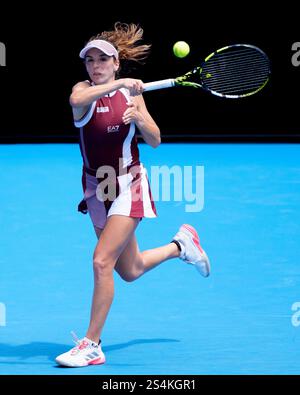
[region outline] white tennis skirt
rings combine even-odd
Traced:
[[[144,218],[142,217],[152,218],[157,216],[156,210],[151,192],[146,170],[141,163],[136,174],[128,173],[117,177],[117,182],[111,183],[107,182],[107,180],[101,181],[98,178],[83,171],[82,181],[84,196],[83,201],[78,205],[78,210],[84,213],[88,212],[91,218],[93,225],[100,229],[104,228],[107,218],[112,215],[122,215],[135,218]]]

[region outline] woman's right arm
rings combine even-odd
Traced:
[[[70,103],[73,108],[87,107],[96,100],[101,97],[115,90],[119,89],[123,86],[119,79],[114,81],[106,84],[98,85],[91,85],[86,81],[77,83],[73,88],[70,98]]]
[[[86,81],[77,83],[73,88],[70,98],[70,105],[72,106],[73,114],[75,120],[79,120],[88,110],[89,106],[97,99],[110,93],[123,87],[128,89],[131,96],[135,96],[141,94],[143,90],[143,85],[142,81],[136,79],[127,78],[115,80],[106,84],[94,85],[91,86],[89,82]]]

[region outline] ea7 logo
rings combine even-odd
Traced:
[[[6,66],[6,47],[4,43],[0,42],[0,66]]]
[[[300,42],[296,42],[292,44],[292,51],[294,52],[291,58],[291,63],[292,61],[293,66],[298,67],[300,64]]]
[[[107,128],[107,132],[109,133],[118,132],[119,130],[120,125],[115,125],[111,126],[108,126]]]
[[[292,320],[292,325],[296,327],[299,326],[300,326],[300,302],[294,302],[291,308],[293,312],[294,310],[295,312],[292,316],[291,322]]]

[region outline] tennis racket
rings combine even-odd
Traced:
[[[270,68],[270,62],[266,54],[259,48],[255,46],[247,44],[235,44],[221,48],[207,56],[201,65],[195,68],[191,71],[174,79],[169,79],[145,83],[144,88],[145,91],[167,88],[178,86],[189,87],[202,88],[212,94],[220,97],[233,99],[251,96],[263,89],[269,80],[271,71]]]

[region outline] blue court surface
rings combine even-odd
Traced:
[[[159,218],[142,220],[137,231],[140,250],[147,249],[168,243],[182,223],[189,223],[198,229],[201,242],[211,260],[212,274],[207,278],[202,278],[193,267],[176,258],[166,262],[132,283],[126,283],[115,274],[115,298],[101,338],[107,361],[105,365],[74,369],[57,367],[54,357],[73,346],[70,330],[75,331],[79,337],[83,337],[88,324],[93,285],[92,256],[96,238],[88,215],[77,212],[77,205],[82,198],[81,181],[81,158],[77,144],[0,145],[1,225],[0,250],[0,374],[18,374],[58,375],[219,374],[300,374],[300,145],[285,144],[163,144],[155,150],[145,144],[140,145],[141,159],[150,174],[151,166],[204,167],[204,208],[195,212],[186,210],[187,201],[175,199],[156,201]],[[195,173],[188,179],[186,187],[197,182]],[[172,189],[174,182],[172,178],[167,188]]]

